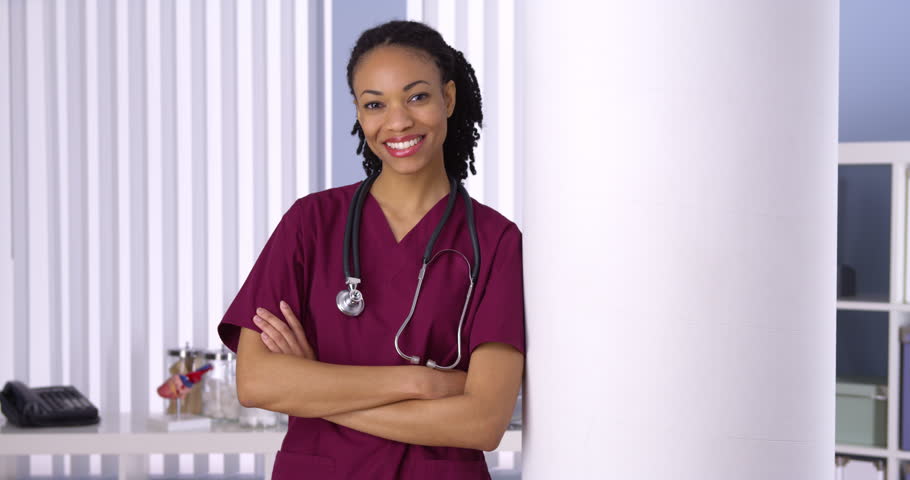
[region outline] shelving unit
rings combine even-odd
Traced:
[[[888,291],[876,296],[863,295],[847,298],[839,298],[836,305],[838,311],[888,312],[887,345],[881,346],[887,349],[887,379],[888,385],[886,446],[882,448],[837,444],[835,448],[836,454],[841,455],[878,458],[886,461],[886,480],[901,480],[901,463],[910,462],[910,451],[900,450],[901,355],[900,328],[910,324],[910,305],[907,294],[909,273],[907,251],[908,234],[907,207],[907,187],[910,162],[910,142],[865,142],[861,143],[842,143],[839,148],[839,165],[891,166],[890,219],[890,246],[888,254]]]

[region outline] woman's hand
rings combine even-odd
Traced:
[[[264,308],[257,308],[257,314],[253,319],[254,323],[262,330],[261,339],[271,352],[301,356],[307,359],[316,360],[315,353],[307,341],[305,333],[299,320],[286,302],[280,301],[280,308],[285,318],[286,323]]]

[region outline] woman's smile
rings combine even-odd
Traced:
[[[424,142],[425,136],[423,135],[411,135],[404,137],[399,137],[395,139],[391,139],[383,143],[388,152],[395,157],[406,157],[414,154],[420,149]]]

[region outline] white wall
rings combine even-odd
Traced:
[[[836,2],[605,1],[576,4],[574,10],[548,0],[526,1],[521,16],[527,33],[525,223],[524,249],[528,339],[523,478],[696,479],[828,479],[833,477],[834,421],[837,165],[838,8]]]

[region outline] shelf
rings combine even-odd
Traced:
[[[103,417],[99,425],[74,427],[22,428],[4,422],[0,424],[0,434],[7,440],[0,443],[0,455],[63,454],[133,454],[156,453],[168,454],[189,453],[277,453],[287,427],[256,430],[242,427],[238,423],[223,422],[213,422],[211,429],[203,431],[169,432],[156,428],[145,421],[134,421],[130,414],[122,414],[116,421],[106,421]]]
[[[886,458],[890,457],[902,460],[910,460],[910,451],[851,445],[841,444],[835,445],[835,453],[839,455],[843,455],[861,457]]]
[[[896,453],[885,448],[843,444],[835,444],[835,454],[869,457],[885,458]],[[903,452],[906,453],[910,456],[910,452]]]
[[[836,306],[837,310],[873,311],[884,312],[895,310],[899,310],[900,305],[889,303],[885,301],[872,301],[844,300],[838,299]],[[910,305],[905,306],[910,307]]]
[[[862,301],[838,299],[836,303],[836,308],[839,310],[875,311],[885,311],[910,312],[910,304],[898,303],[891,303],[884,301]]]
[[[835,307],[839,310],[875,311],[888,311],[896,309],[897,305],[885,302],[858,301],[838,300]]]
[[[838,163],[841,165],[867,165],[896,164],[907,163],[910,159],[910,142],[904,141],[897,141],[895,142],[845,142],[839,144],[838,152],[839,156]]]
[[[273,454],[278,451],[286,432],[286,427],[263,429],[242,428],[239,424],[226,422],[213,422],[212,429],[204,431],[168,432],[153,427],[143,420],[134,421],[129,414],[122,414],[118,420],[107,422],[103,420],[100,424],[92,426],[28,429],[0,422],[0,455],[67,454],[150,454],[257,453]],[[521,430],[508,430],[496,451],[521,451]]]

